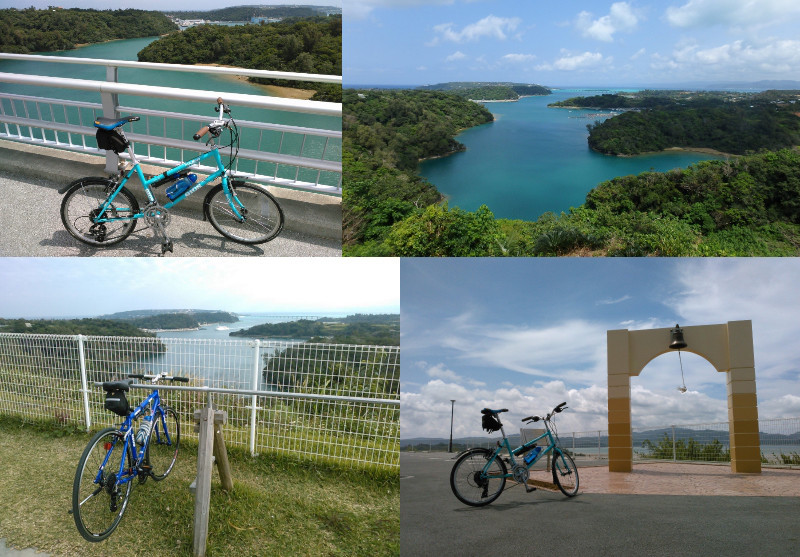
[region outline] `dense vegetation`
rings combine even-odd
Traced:
[[[639,112],[627,112],[589,126],[589,147],[604,154],[623,155],[632,155],[675,147],[694,148],[709,148],[732,154],[744,154],[762,149],[773,150],[800,144],[800,118],[789,109],[779,108],[772,105],[744,105],[740,103],[726,106],[676,106]]]
[[[218,64],[253,69],[333,75],[342,75],[341,54],[341,16],[330,16],[286,21],[278,23],[233,26],[205,25],[196,26],[162,38],[150,44],[137,54],[139,61],[184,64]],[[314,88],[316,93],[313,99],[339,102],[341,98],[341,87],[337,85],[256,78],[249,78],[253,82],[300,88]]]
[[[237,316],[224,312],[201,312],[199,313],[170,313],[132,319],[128,321],[137,327],[145,329],[159,329],[163,330],[178,329],[198,329],[202,323],[232,323],[238,321]]]
[[[288,18],[295,17],[312,17],[329,12],[333,13],[341,8],[318,6],[291,6],[285,5],[273,6],[256,5],[258,6],[238,6],[205,11],[167,11],[166,14],[182,19],[203,19],[209,21],[227,21],[231,22],[250,21],[252,17]]]
[[[30,320],[22,319],[0,319],[0,332],[13,333],[67,335],[88,335],[142,337],[155,337],[153,333],[147,333],[131,323],[107,319],[84,318],[80,319],[47,320],[43,319]]]
[[[783,256],[800,254],[800,152],[792,148],[766,152],[720,161],[708,161],[663,173],[651,172],[617,178],[603,183],[589,193],[585,204],[560,215],[546,213],[533,222],[496,219],[486,206],[473,213],[446,206],[436,188],[416,174],[416,164],[407,149],[422,159],[420,144],[428,144],[424,133],[417,139],[415,124],[426,116],[426,130],[437,126],[454,132],[467,123],[453,126],[450,113],[463,114],[469,103],[454,95],[421,91],[345,91],[344,122],[344,249],[346,255],[431,256],[549,256],[572,255],[630,256]]]
[[[459,130],[493,121],[493,115],[481,105],[452,94],[441,92],[395,90],[391,91],[376,90],[366,91],[345,90],[344,95],[343,131],[344,143],[343,166],[345,187],[343,194],[343,238],[346,250],[353,249],[352,255],[369,254],[356,246],[364,245],[376,248],[375,255],[388,255],[392,253],[381,245],[394,224],[441,201],[441,194],[429,183],[415,174],[419,159],[447,155],[465,148],[453,138]]]
[[[451,92],[467,99],[480,100],[517,100],[522,96],[548,95],[553,92],[549,89],[540,85],[511,83],[459,82],[448,82],[439,84],[423,86],[418,89],[422,90]]]
[[[725,448],[721,442],[717,439],[705,444],[698,442],[691,438],[686,441],[680,439],[673,445],[673,441],[665,432],[656,444],[649,440],[644,440],[641,447],[648,452],[639,455],[643,458],[652,459],[691,461],[716,462],[730,462],[730,450]]]
[[[74,49],[78,44],[101,42],[116,39],[126,39],[162,35],[178,29],[162,12],[129,9],[119,10],[66,9],[54,8],[43,10],[31,8],[21,10],[11,9],[0,10],[0,52],[25,53]]]
[[[278,338],[307,339],[311,342],[325,342],[337,344],[361,344],[398,346],[400,318],[398,314],[385,314],[371,315],[358,314],[344,318],[333,318],[325,317],[315,320],[303,319],[289,322],[270,324],[262,324],[247,329],[231,332],[229,336],[237,336],[261,338]]]

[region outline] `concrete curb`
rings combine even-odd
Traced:
[[[22,175],[44,179],[63,186],[79,178],[89,176],[107,176],[104,157],[35,145],[4,140],[0,140],[0,168]],[[285,220],[284,229],[319,237],[341,241],[342,221],[341,198],[334,196],[267,186],[268,190],[275,196],[283,209]],[[178,207],[188,208],[202,212],[202,204],[205,194],[204,189],[183,201]],[[142,204],[145,199],[139,180],[134,178],[128,188]],[[142,165],[145,174],[154,175],[165,171],[161,166]],[[164,187],[154,190],[158,201],[165,204]]]

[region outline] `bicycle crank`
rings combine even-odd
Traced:
[[[512,475],[514,480],[519,483],[525,486],[527,492],[531,492],[536,490],[536,488],[532,488],[528,486],[529,471],[524,465],[520,464],[515,464],[512,469]]]
[[[172,218],[167,209],[155,202],[147,205],[143,211],[143,218],[146,224],[154,229],[157,235],[161,238],[162,242],[161,250],[163,255],[168,251],[173,253],[173,246],[172,241],[166,236],[166,228]]]

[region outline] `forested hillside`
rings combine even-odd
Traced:
[[[646,152],[659,151],[672,147],[695,148],[708,148],[731,154],[744,154],[764,149],[772,150],[800,145],[800,119],[790,107],[780,108],[771,104],[751,105],[738,103],[725,106],[676,106],[633,112],[627,112],[589,126],[589,146],[598,152],[615,155],[634,155]]]
[[[117,10],[65,9],[53,7],[45,10],[30,8],[22,10],[14,9],[0,10],[0,52],[25,53],[74,49],[79,44],[102,42],[115,39],[127,39],[162,35],[178,29],[162,12],[129,9]]]
[[[139,61],[183,64],[218,64],[253,69],[333,75],[342,75],[341,56],[341,16],[331,16],[264,24],[231,26],[209,25],[199,25],[154,41],[137,54]],[[317,95],[312,99],[340,102],[342,89],[338,85],[249,78],[253,82],[317,90]]]
[[[85,319],[62,319],[54,320],[36,319],[32,320],[20,319],[0,319],[0,332],[17,333],[71,335],[125,336],[142,337],[156,337],[151,333],[146,333],[131,323],[107,319],[83,318]]]
[[[247,329],[231,332],[229,336],[237,336],[257,338],[277,338],[304,339],[314,342],[320,342],[340,344],[383,345],[399,346],[400,316],[396,314],[389,314],[369,315],[359,314],[345,318],[329,318],[325,317],[315,320],[304,319],[288,322],[258,325]]]
[[[321,6],[298,6],[282,5],[276,6],[253,5],[249,6],[237,6],[204,11],[167,11],[166,14],[182,19],[203,19],[207,21],[229,21],[233,22],[248,21],[253,17],[287,18],[294,17],[311,17],[319,15],[324,15],[329,11],[334,12],[337,8]]]
[[[800,255],[800,153],[795,148],[764,152],[723,161],[705,161],[684,170],[621,177],[601,184],[588,194],[585,204],[559,216],[548,212],[534,222],[496,219],[486,206],[473,213],[446,206],[436,188],[416,174],[416,163],[405,154],[409,151],[421,158],[428,138],[417,124],[425,114],[425,129],[445,128],[454,133],[468,121],[452,126],[451,113],[462,113],[470,105],[456,95],[418,91],[346,91],[344,127],[344,226],[346,255],[426,256],[548,256],[573,255],[624,256],[747,256]],[[473,125],[483,122],[478,116]]]
[[[453,93],[468,99],[479,100],[517,100],[522,96],[529,96],[548,95],[553,92],[549,89],[540,85],[500,82],[449,82],[419,87],[420,90],[439,91],[444,91]]]
[[[387,254],[382,242],[394,223],[441,200],[441,194],[429,183],[415,174],[420,159],[451,154],[465,148],[453,138],[462,129],[493,121],[493,115],[481,105],[450,93],[401,90],[346,90],[344,94],[343,117],[343,180],[345,184],[343,195],[343,237],[346,251],[355,250],[351,255],[367,254],[369,249],[376,248],[375,256]]]

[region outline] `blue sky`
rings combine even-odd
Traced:
[[[765,79],[800,79],[800,4],[795,0],[658,0],[545,2],[526,0],[344,0],[344,78],[347,85],[377,84],[388,85],[428,84],[451,81],[514,81],[555,86],[635,86],[700,82],[755,81]]]
[[[184,258],[167,259],[109,258],[1,258],[0,266],[0,317],[42,317],[93,316],[128,310],[193,308],[224,310],[238,312],[267,312],[322,315],[326,312],[398,313],[399,309],[399,259],[281,258]]]
[[[800,416],[800,299],[797,286],[800,267],[799,259],[647,259],[402,259],[401,264],[401,437],[405,439],[424,436],[448,437],[451,398],[456,400],[454,436],[481,435],[479,410],[484,407],[510,408],[508,421],[514,431],[523,416],[545,412],[566,399],[571,409],[558,419],[562,431],[607,430],[607,392],[606,331],[616,329],[638,329],[715,324],[750,319],[753,325],[760,418]],[[668,353],[652,361],[632,383],[633,426],[653,426],[727,421],[725,377],[698,355],[681,352],[688,393],[680,394],[681,376],[678,354]]]

